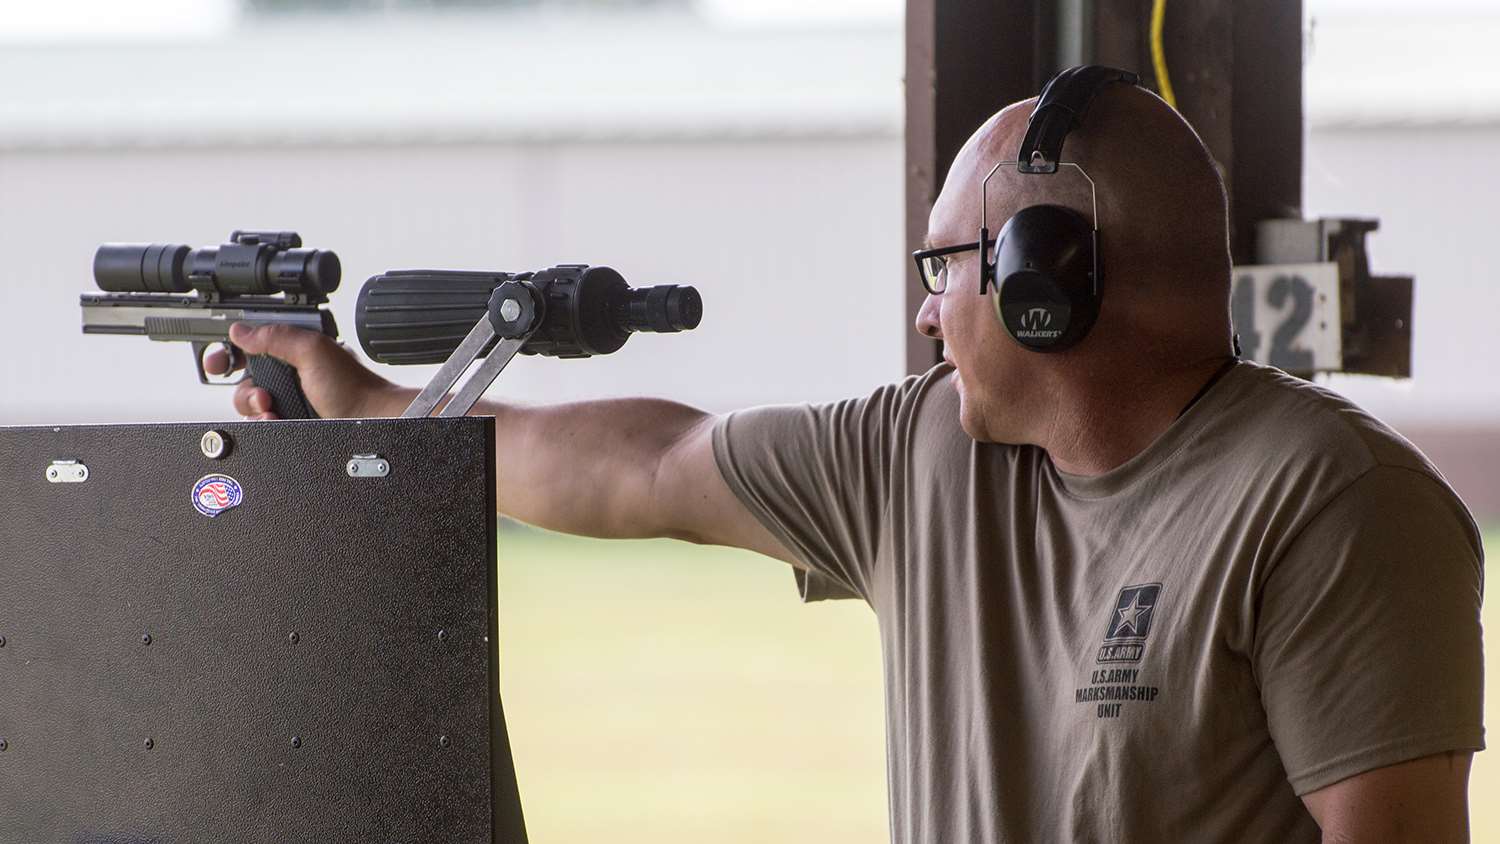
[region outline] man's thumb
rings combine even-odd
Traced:
[[[230,326],[229,340],[247,355],[269,355],[284,361],[294,367],[300,366],[304,359],[311,351],[310,345],[320,337],[316,333],[297,329],[283,325],[272,325],[250,326],[240,323],[236,323]]]
[[[261,343],[257,328],[241,323],[235,323],[230,325],[228,334],[230,342],[249,353],[259,354]]]

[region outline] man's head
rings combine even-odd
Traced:
[[[944,340],[946,357],[957,367],[963,428],[977,440],[1041,444],[1045,425],[1056,425],[1054,397],[1079,390],[1129,389],[1155,372],[1164,372],[1227,353],[1230,334],[1228,318],[1229,261],[1225,193],[1213,160],[1193,130],[1163,101],[1143,89],[1118,84],[1104,87],[1093,100],[1081,126],[1066,138],[1062,160],[1078,163],[1097,184],[1102,303],[1097,323],[1083,342],[1063,352],[1046,354],[1024,349],[1005,334],[988,296],[978,296],[980,252],[972,251],[949,255],[945,293],[928,297],[917,317],[918,331]],[[1015,159],[1035,99],[1009,105],[980,127],[957,154],[929,219],[928,240],[935,248],[978,239],[982,180],[997,162]],[[1024,175],[1007,166],[989,181],[987,214],[992,237],[1019,208],[1039,204],[1063,205],[1092,219],[1089,184],[1071,167],[1052,175]]]

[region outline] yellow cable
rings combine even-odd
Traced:
[[[1162,39],[1166,0],[1153,0],[1150,25],[1150,46],[1153,66],[1160,93],[1165,102],[1176,110],[1177,102],[1169,79]]]

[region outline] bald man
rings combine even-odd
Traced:
[[[1466,841],[1466,791],[1471,752],[1481,748],[1480,537],[1468,513],[1434,468],[1405,440],[1336,394],[1232,355],[1228,300],[1230,270],[1224,189],[1207,150],[1177,114],[1143,89],[1114,85],[1099,94],[1065,151],[1096,180],[1105,293],[1099,319],[1083,342],[1056,355],[1030,352],[1006,335],[988,296],[979,295],[979,250],[949,253],[941,272],[945,285],[920,308],[917,330],[944,342],[944,363],[863,397],[829,404],[753,408],[716,417],[666,400],[628,399],[528,408],[485,402],[478,411],[497,416],[497,452],[509,455],[497,494],[500,512],[546,528],[601,537],[667,537],[753,549],[792,564],[807,598],[858,596],[878,614],[885,667],[891,834],[895,842],[1172,841]],[[415,393],[386,383],[320,334],[237,328],[232,339],[251,354],[270,353],[297,366],[310,401],[324,417],[397,416]],[[958,154],[929,221],[929,243],[940,248],[977,239],[982,178],[998,161],[1015,157],[1033,104],[1009,106],[981,127]],[[1067,169],[1049,177],[998,172],[988,191],[995,226],[1024,206],[1048,202],[1091,214],[1087,183]],[[269,419],[267,393],[246,383],[235,398],[240,413]]]

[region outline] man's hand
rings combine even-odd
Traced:
[[[1441,753],[1366,772],[1304,795],[1302,799],[1321,828],[1324,842],[1343,844],[1423,842],[1433,844],[1468,841],[1467,790],[1472,752]]]
[[[268,354],[296,368],[304,392],[315,411],[323,418],[349,418],[399,415],[415,396],[416,391],[393,384],[361,365],[353,354],[324,334],[282,326],[263,326],[252,329],[236,323],[230,330],[230,340],[247,355]],[[270,394],[247,379],[236,387],[234,406],[241,415],[257,419],[272,419]],[[214,375],[228,374],[230,356],[218,349],[204,359],[205,370]]]

